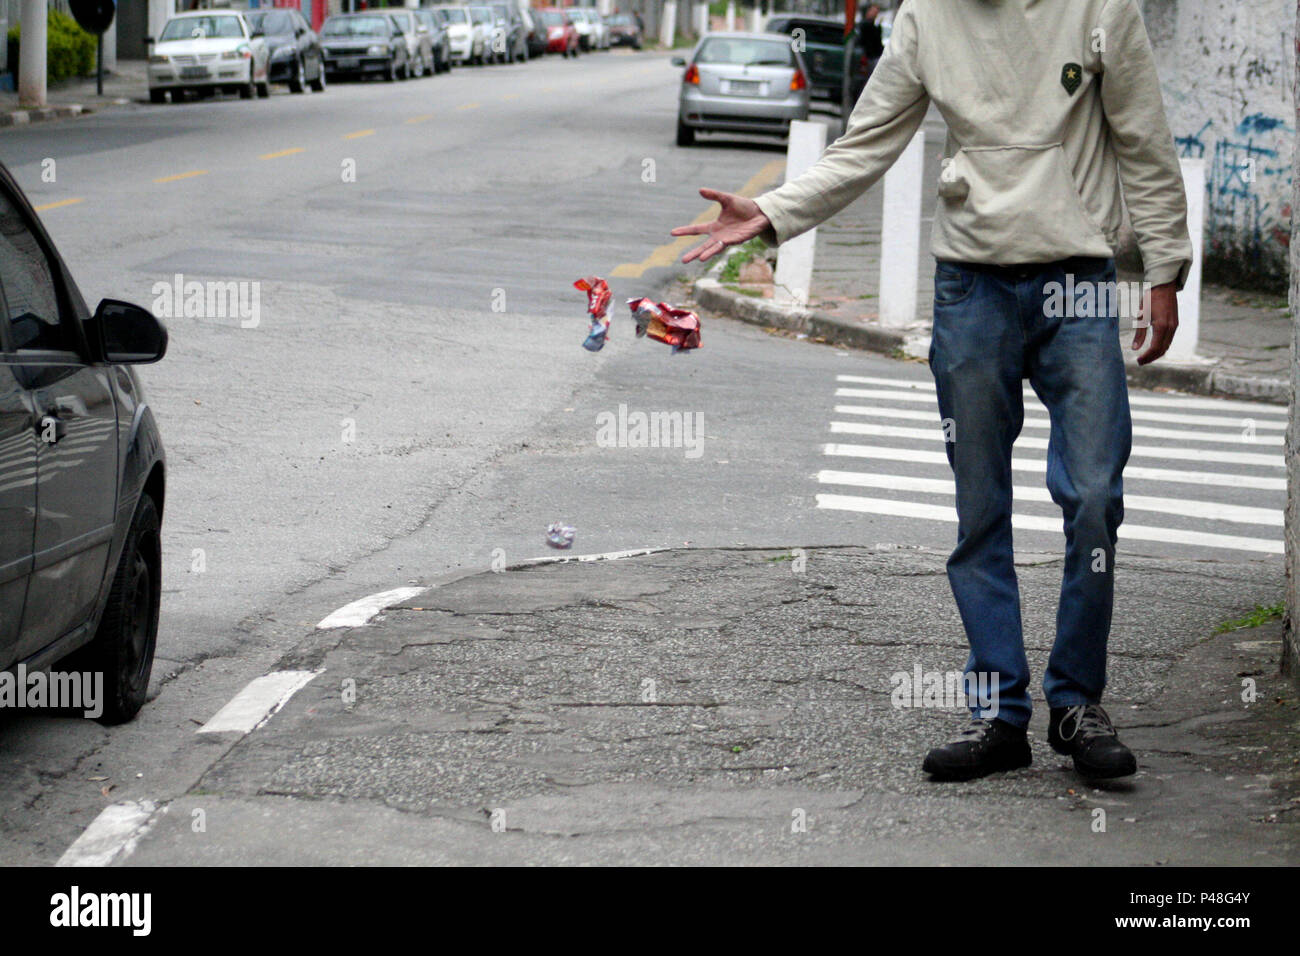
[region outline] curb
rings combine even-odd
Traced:
[[[871,351],[896,359],[900,351],[915,353],[916,336],[905,331],[858,323],[851,323],[825,313],[798,307],[781,306],[770,300],[748,296],[725,287],[714,278],[711,271],[693,283],[692,292],[695,302],[704,309],[752,324],[799,333],[833,346]],[[1164,389],[1216,397],[1243,399],[1288,406],[1292,396],[1291,383],[1284,379],[1263,377],[1202,365],[1157,364],[1141,367],[1125,355],[1127,381],[1132,386],[1148,389]]]
[[[87,114],[92,111],[78,104],[59,106],[53,106],[29,109],[21,109],[10,111],[0,111],[0,127],[27,125],[33,123],[75,117]]]

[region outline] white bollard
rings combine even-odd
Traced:
[[[727,31],[735,31],[736,27],[736,11],[734,2],[729,0],[726,7],[725,18],[725,27]]]
[[[816,232],[815,228],[780,245],[774,280],[774,301],[784,304],[808,305],[814,261]],[[785,176],[785,181],[789,182],[817,162],[825,148],[827,127],[820,122],[791,121]]]
[[[695,24],[694,22],[696,37],[701,37],[709,31],[709,9],[707,3],[698,3],[694,6]]]
[[[1183,158],[1181,162],[1183,180],[1187,199],[1187,219],[1193,254],[1191,266],[1184,287],[1177,295],[1179,325],[1172,344],[1164,359],[1170,362],[1196,362],[1199,358],[1196,353],[1199,336],[1199,321],[1206,183],[1205,160],[1200,158]]]
[[[916,322],[918,271],[920,245],[924,141],[923,128],[914,137],[884,178],[883,212],[881,241],[879,318],[882,325],[893,327],[906,327]]]
[[[663,46],[671,48],[674,44],[676,29],[676,21],[677,5],[676,0],[666,0],[663,6],[660,24],[660,41]]]

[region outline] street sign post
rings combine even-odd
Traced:
[[[84,30],[95,35],[97,39],[97,95],[103,95],[103,34],[113,22],[116,8],[116,0],[69,0],[69,8],[77,22]]]

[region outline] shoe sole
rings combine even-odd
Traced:
[[[979,779],[992,774],[1022,769],[1031,765],[1032,757],[1027,748],[1024,754],[996,765],[985,767],[947,767],[927,756],[922,766],[922,771],[930,776],[935,782],[959,782]]]
[[[1098,780],[1115,779],[1134,775],[1137,771],[1137,766],[1135,758],[1121,767],[1093,767],[1082,763],[1072,750],[1049,739],[1049,744],[1052,750],[1061,755],[1072,757],[1073,762],[1076,773],[1085,778]]]

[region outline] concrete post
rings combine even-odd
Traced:
[[[924,129],[915,135],[898,160],[885,175],[881,242],[879,318],[882,325],[893,327],[906,327],[916,322],[924,153]]]
[[[676,0],[668,0],[664,3],[660,27],[660,41],[663,46],[671,48],[674,42],[676,31],[676,22],[677,4]]]
[[[1300,680],[1300,415],[1295,397],[1300,396],[1300,364],[1296,361],[1300,353],[1300,216],[1293,215],[1289,253],[1290,281],[1290,313],[1293,327],[1291,368],[1292,396],[1286,446],[1288,478],[1288,497],[1284,535],[1286,554],[1286,594],[1287,612],[1281,659],[1282,672]],[[1300,144],[1296,145],[1293,160],[1293,210],[1300,209]],[[1297,98],[1293,102],[1300,103],[1300,72],[1296,72],[1293,93]],[[1300,1],[1297,5],[1297,28],[1300,29]],[[1297,48],[1297,66],[1300,67],[1300,48]]]
[[[727,31],[734,31],[736,28],[736,12],[734,0],[729,0],[726,7],[725,20],[725,27]]]
[[[1193,260],[1185,286],[1178,294],[1179,326],[1173,342],[1164,359],[1168,362],[1195,362],[1199,336],[1199,318],[1206,188],[1205,160],[1200,158],[1183,158],[1181,163],[1188,208],[1188,227],[1193,249]]]
[[[709,31],[709,11],[707,3],[702,2],[695,4],[693,8],[695,19],[694,25],[696,36],[701,37]]]
[[[47,87],[47,27],[48,17],[46,0],[23,0],[22,10],[18,81],[19,87],[19,106],[24,107],[42,107],[46,105]]]
[[[816,228],[780,245],[774,279],[774,302],[804,306],[808,304],[814,261]],[[788,144],[785,180],[789,182],[811,167],[821,156],[825,147],[827,126],[819,122],[792,121]]]

